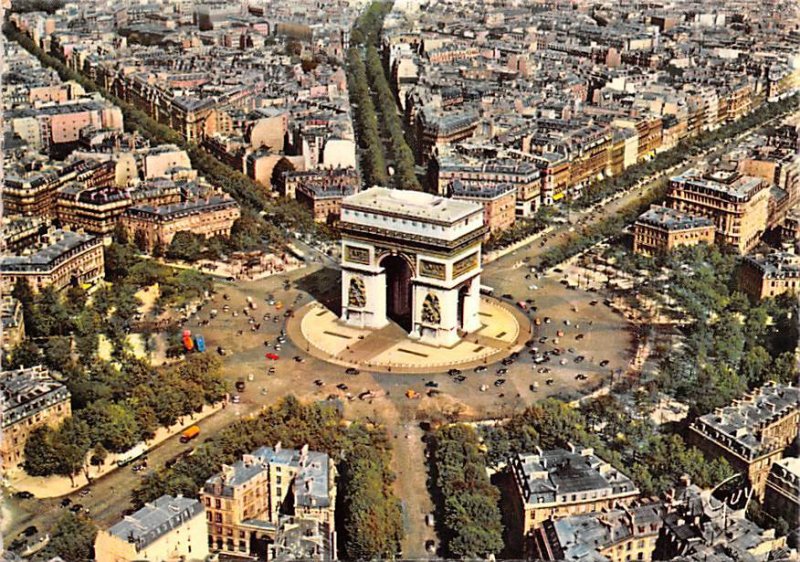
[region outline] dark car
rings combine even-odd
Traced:
[[[430,381],[426,382],[425,386],[431,388],[436,388],[440,385],[437,382],[433,381]]]
[[[519,352],[513,352],[510,356],[510,358],[515,360],[516,359],[520,356]]]
[[[31,537],[37,534],[39,529],[35,526],[32,525],[25,528],[22,533],[24,535],[27,537]]]
[[[502,295],[502,298],[510,300],[514,300],[514,299],[513,295],[507,293]]]
[[[593,300],[588,303],[592,306],[595,306],[599,303],[598,302],[597,300]]]
[[[83,509],[83,505],[81,504],[74,504],[68,509],[73,513],[77,513],[82,511]]]
[[[315,385],[319,387],[324,386],[325,383],[321,380],[320,379],[316,379],[314,382]]]
[[[60,504],[62,508],[64,507],[68,507],[72,502],[73,501],[69,498],[65,498],[61,500]]]
[[[599,363],[600,367],[605,367],[611,362],[608,360],[603,360]]]
[[[552,385],[554,383],[554,379],[553,378],[549,378],[545,381],[547,385]]]
[[[350,367],[346,369],[345,373],[349,375],[356,375],[360,374],[360,371],[358,369]]]
[[[475,373],[481,373],[487,371],[487,367],[482,365],[477,367],[474,370]]]
[[[581,340],[585,338],[584,334],[577,334],[575,339],[580,341]]]
[[[244,392],[245,388],[246,388],[246,384],[244,380],[237,380],[235,384],[235,389],[236,387],[237,392]]]
[[[549,317],[545,317],[544,320],[545,323],[547,324],[551,323],[552,319]]]
[[[494,386],[499,387],[505,384],[506,380],[504,379],[498,379],[494,382]]]
[[[502,364],[506,366],[510,365],[514,363],[514,359],[510,357],[509,357],[502,360]]]
[[[346,384],[342,383],[341,383],[337,385],[336,388],[342,391],[346,391],[348,390],[348,386]]]
[[[585,359],[585,357],[581,355],[580,355],[576,357],[575,360],[576,363],[580,363],[584,361]]]
[[[448,375],[453,376],[460,375],[461,373],[461,371],[459,369],[453,368],[448,371]]]
[[[576,380],[586,380],[587,378],[587,376],[586,375],[582,373],[579,373],[575,376]]]
[[[28,491],[20,491],[15,494],[16,498],[25,499],[30,499],[34,498],[34,494]]]
[[[508,369],[504,368],[500,368],[495,372],[499,375],[504,375],[508,373]]]
[[[466,379],[467,378],[463,375],[458,375],[453,378],[453,381],[457,383],[461,383],[465,381]]]

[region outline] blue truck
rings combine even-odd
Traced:
[[[206,346],[205,341],[203,336],[197,335],[194,338],[195,347],[196,351],[200,352],[204,352],[206,350]]]

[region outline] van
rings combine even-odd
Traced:
[[[193,425],[185,430],[181,433],[180,442],[182,443],[186,443],[195,438],[200,434],[200,429],[198,425]]]

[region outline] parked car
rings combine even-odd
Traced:
[[[605,367],[611,362],[608,360],[603,360],[599,363],[600,367]]]
[[[345,373],[348,375],[356,375],[360,374],[360,371],[358,369],[350,367],[345,370]]]
[[[483,365],[476,367],[474,370],[475,373],[481,373],[487,371],[487,367]]]
[[[461,374],[461,370],[454,368],[453,368],[448,371],[448,375],[453,376],[459,375]]]
[[[496,373],[499,375],[504,375],[508,373],[508,369],[506,368],[501,368],[496,371]]]
[[[271,360],[278,360],[279,358],[279,356],[277,354],[273,353],[268,353],[264,356],[268,359]]]
[[[34,498],[34,494],[28,491],[20,491],[15,494],[16,498],[23,499],[30,499]]]
[[[499,387],[505,384],[506,380],[501,378],[496,380],[495,379],[494,386]]]
[[[426,382],[425,386],[431,388],[438,388],[439,384],[435,381],[431,381],[433,380]]]

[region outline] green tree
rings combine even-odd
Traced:
[[[139,440],[139,428],[133,413],[122,405],[111,403],[107,401],[99,401],[91,404],[77,414],[91,427],[91,442],[101,444],[111,452],[120,453],[129,449]]]
[[[33,430],[26,441],[24,450],[25,462],[25,471],[32,476],[48,476],[54,474],[58,469],[60,461],[59,457],[59,453],[54,445],[55,430],[47,426],[40,426]]]
[[[170,259],[177,259],[192,262],[198,259],[202,250],[204,238],[191,232],[186,231],[182,231],[175,234],[165,253],[166,257]]]
[[[94,559],[94,543],[98,530],[87,516],[65,512],[58,520],[55,526],[50,533],[50,540],[44,550],[46,558],[58,556],[67,561],[82,561]]]

